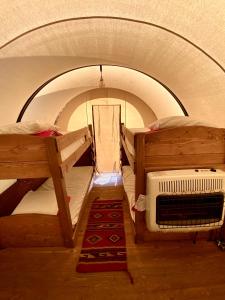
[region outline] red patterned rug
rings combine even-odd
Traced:
[[[122,200],[107,200],[95,199],[90,210],[87,226],[77,267],[77,272],[90,272],[113,271],[127,271],[127,263],[126,246],[123,216]]]

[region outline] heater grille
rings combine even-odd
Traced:
[[[209,178],[205,179],[195,179],[175,180],[164,180],[159,182],[159,192],[162,193],[194,193],[199,192],[197,193],[222,190],[223,184],[223,179],[217,178]]]
[[[216,193],[189,194],[175,195],[158,195],[156,199],[156,223],[162,228],[166,229],[166,227],[171,228],[171,226],[179,227],[195,225],[202,226],[213,226],[211,225],[217,226],[219,221],[222,219],[223,211],[224,195],[221,191]]]

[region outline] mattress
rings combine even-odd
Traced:
[[[130,213],[133,220],[134,222],[135,220],[135,214],[132,208],[134,206],[135,202],[135,176],[131,167],[129,166],[123,166],[122,169],[122,174],[124,189],[127,195],[128,200],[130,209]]]
[[[87,166],[83,166],[85,167],[78,167],[72,168],[72,171],[66,174],[65,178],[66,184],[67,193],[71,198],[69,205],[71,215],[72,223],[73,225],[77,223],[81,207],[82,207],[83,201],[86,194],[88,190],[91,178],[92,178],[93,171],[93,167]]]
[[[134,136],[137,133],[141,133],[148,132],[149,130],[149,128],[130,128],[128,129]],[[135,155],[135,151],[134,147],[125,136],[125,141],[127,148],[131,155],[132,153],[133,157]]]
[[[91,166],[84,166],[82,167],[73,167],[69,172],[65,174],[65,178],[66,188],[67,190],[71,188],[75,188],[76,189],[83,186],[86,186],[86,182],[88,185],[88,181],[89,182],[93,172],[93,167]],[[54,188],[52,178],[48,178],[38,189],[40,191],[46,191],[53,190]]]
[[[53,182],[51,177],[45,181],[45,183],[41,186],[34,192],[28,192],[16,208],[12,214],[21,214],[30,213],[41,214],[56,215],[58,212],[58,208]],[[93,167],[86,166],[88,167],[76,167],[72,168],[70,172],[65,176],[66,188],[68,196],[70,196],[69,208],[71,215],[72,223],[74,226],[77,222],[84,198],[87,192],[93,172]]]
[[[10,187],[12,185],[18,180],[14,179],[2,179],[4,180],[0,180],[0,194]]]
[[[58,211],[58,207],[54,190],[50,190],[52,191],[30,191],[24,196],[22,200],[15,209],[12,214],[14,215],[19,214],[26,214],[28,213],[41,214],[56,215]]]

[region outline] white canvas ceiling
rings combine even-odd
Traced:
[[[21,109],[26,101],[39,86],[52,77],[73,68],[98,64],[118,65],[132,68],[146,73],[154,77],[173,91],[182,102],[189,114],[195,117],[204,118],[225,127],[225,78],[224,74],[225,58],[224,46],[225,28],[225,0],[214,1],[208,0],[167,0],[163,1],[153,0],[125,0],[117,1],[99,0],[87,1],[63,0],[9,1],[1,0],[0,26],[0,66],[1,74],[0,78],[1,100],[0,120],[1,124],[16,120]],[[121,88],[119,79],[116,88]]]

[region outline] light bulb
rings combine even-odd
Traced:
[[[101,76],[99,83],[99,88],[104,88],[105,86],[105,84],[103,78]]]

